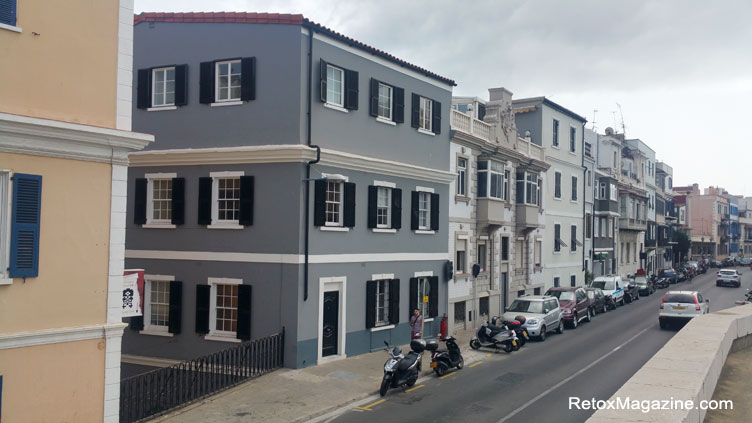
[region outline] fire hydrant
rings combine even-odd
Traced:
[[[440,323],[440,339],[445,339],[448,333],[448,325],[446,313],[444,313]]]

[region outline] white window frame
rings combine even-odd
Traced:
[[[578,184],[579,180],[578,176],[574,175],[571,175],[571,185],[572,183],[571,190],[570,201],[573,203],[577,203],[579,198],[578,193]]]
[[[612,183],[609,183],[610,187],[610,193],[611,195],[610,200],[613,201],[618,201],[618,193],[617,189],[616,184]]]
[[[169,67],[165,67],[152,69],[152,84],[151,107],[156,108],[161,108],[175,106],[175,98],[176,88],[175,78],[176,74],[174,65]],[[162,95],[164,100],[162,104],[156,104],[155,100],[157,92],[156,81],[156,75],[159,71],[164,74]],[[173,70],[173,101],[169,103],[166,101],[167,95],[167,73],[169,70]]]
[[[433,100],[425,97],[419,96],[419,129],[433,134],[433,122],[432,118],[433,108]]]
[[[417,292],[418,296],[417,300],[418,308],[423,311],[421,314],[423,318],[424,323],[434,320],[431,318],[429,318],[430,314],[430,277],[426,276],[418,277],[418,287]],[[427,287],[429,296],[429,302],[425,303],[423,301],[423,297],[426,295],[421,295],[421,293],[425,294],[425,291],[421,292],[421,288],[424,288]]]
[[[419,195],[418,208],[418,230],[429,231],[431,230],[431,193],[424,191],[418,191]],[[424,225],[421,225],[421,217],[422,213],[425,213]],[[423,203],[425,198],[425,208],[421,208]]]
[[[480,266],[480,272],[484,272],[488,271],[488,255],[487,240],[478,240],[476,248],[477,262]],[[481,246],[483,249],[483,253],[481,256]]]
[[[13,279],[9,277],[10,257],[11,219],[12,211],[12,186],[11,179],[13,175],[13,171],[9,169],[0,169],[0,285],[12,285]]]
[[[556,148],[560,148],[559,136],[560,134],[560,121],[557,119],[553,118],[552,121],[552,147]]]
[[[377,119],[386,121],[391,122],[393,119],[393,87],[389,85],[379,82],[377,96],[378,94],[377,113]],[[388,116],[382,116],[381,112],[382,108],[382,97],[381,92],[382,88],[388,90]]]
[[[242,229],[245,227],[239,224],[239,220],[223,221],[219,221],[218,216],[218,203],[219,179],[238,178],[245,176],[243,171],[225,171],[221,172],[211,172],[210,176],[212,179],[212,206],[211,215],[212,217],[211,224],[206,227],[212,229]]]
[[[390,297],[390,279],[383,278],[375,279],[376,285],[376,296],[375,300],[376,304],[374,317],[375,327],[390,326],[390,309],[389,305]],[[380,307],[379,302],[379,295],[383,283],[384,290],[383,303]],[[378,320],[379,310],[381,307],[383,309],[385,320]]]
[[[143,319],[144,329],[139,332],[140,334],[162,336],[172,337],[174,335],[169,332],[169,284],[175,280],[175,277],[171,275],[144,275],[144,300]],[[151,290],[153,282],[168,283],[168,325],[151,325]]]
[[[457,156],[456,166],[457,180],[457,185],[456,194],[463,197],[467,197],[467,181],[468,167],[469,161],[467,157],[461,156]],[[460,166],[460,161],[464,161],[464,166]],[[462,189],[460,191],[460,184]]]
[[[482,160],[478,162],[483,162],[487,163],[486,168],[481,170],[479,165],[478,168],[478,179],[485,178],[486,182],[486,196],[480,197],[480,193],[478,193],[480,198],[488,198],[503,200],[507,201],[506,195],[508,192],[508,188],[505,189],[506,182],[506,166],[502,163],[491,160]],[[498,177],[499,181],[498,188],[499,192],[498,196],[492,194],[491,184],[493,177]],[[494,165],[496,165],[496,169],[494,169]]]
[[[345,69],[329,64],[327,64],[327,74],[326,78],[327,82],[326,104],[342,108],[344,108],[345,102]],[[329,69],[340,72],[341,76],[340,83],[340,93],[338,101],[335,99],[330,100],[329,95],[330,84],[335,80],[330,80],[329,75]]]
[[[537,238],[536,240],[535,238],[534,251],[534,255],[535,265],[538,267],[542,267],[543,243],[542,239]]]
[[[600,182],[600,193],[599,198],[602,199],[607,199],[607,195],[606,188],[607,183],[605,182]]]
[[[454,256],[455,264],[455,274],[460,275],[466,274],[468,270],[467,267],[468,235],[458,235],[455,241],[455,252]],[[459,259],[458,254],[460,252],[464,253],[463,254],[462,260]],[[460,243],[464,243],[464,248],[460,249],[458,248]]]
[[[570,253],[575,254],[577,251],[577,242],[578,226],[575,224],[570,224],[570,244],[569,249],[570,247]],[[572,228],[574,228],[575,232],[575,236],[573,240],[571,236],[572,232]]]
[[[561,200],[562,198],[563,186],[562,176],[562,172],[558,171],[554,171],[554,175],[553,188],[554,199]],[[556,186],[557,174],[559,178],[559,188],[558,197],[556,191]]]
[[[231,71],[233,62],[234,63],[242,64],[241,60],[238,59],[234,60],[219,61],[214,63],[215,79],[215,83],[214,102],[217,103],[238,102],[241,101],[242,95],[242,83],[240,87],[241,93],[240,97],[234,98],[230,97],[232,85],[231,86],[232,75],[233,75]],[[227,63],[228,67],[228,75],[227,73],[228,80],[227,93],[228,99],[220,99],[219,96],[220,91],[219,80],[220,76],[219,71],[219,66]],[[242,82],[242,69],[242,65],[241,66],[241,73],[239,74]]]
[[[577,133],[576,127],[572,126],[570,126],[570,141],[569,152],[573,154],[576,154],[576,147],[577,143],[576,136],[576,131]]]
[[[377,186],[377,193],[376,216],[377,220],[376,227],[380,229],[386,229],[391,228],[391,217],[392,199],[392,188],[384,186]],[[379,209],[386,207],[386,223],[379,223]],[[386,206],[380,206],[379,204],[380,194],[385,191],[386,193]]]
[[[172,179],[177,178],[177,173],[150,173],[144,175],[147,182],[146,223],[141,226],[145,228],[176,228],[176,225],[172,224],[171,219],[153,219],[154,207],[154,200],[153,196],[154,184],[155,181],[168,180],[172,181]],[[173,209],[172,200],[170,199],[170,212],[172,215]]]
[[[208,277],[208,283],[210,286],[210,301],[209,334],[205,335],[203,339],[239,343],[242,341],[237,338],[237,332],[219,331],[216,329],[217,303],[217,285],[234,285],[238,286],[243,284],[243,280],[235,278],[224,278]],[[238,323],[236,319],[236,328]]]
[[[328,178],[326,182],[325,197],[325,220],[324,227],[344,227],[344,223],[343,221],[344,215],[343,211],[344,207],[344,180]],[[329,187],[330,183],[337,185],[339,190],[339,200],[338,202],[339,206],[337,214],[338,218],[338,222],[332,222],[328,221],[329,213],[326,212],[326,204],[330,203],[335,204],[334,202],[329,202],[326,197],[328,197]]]

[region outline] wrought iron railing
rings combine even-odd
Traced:
[[[136,422],[159,414],[262,375],[283,366],[284,360],[284,327],[282,332],[268,337],[243,343],[228,349],[122,380],[120,386],[120,423]]]

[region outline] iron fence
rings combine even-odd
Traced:
[[[282,332],[268,337],[247,342],[228,349],[122,380],[120,384],[120,423],[130,423],[154,416],[197,400],[209,395],[262,375],[283,366],[284,358],[284,340],[285,332],[283,327]]]

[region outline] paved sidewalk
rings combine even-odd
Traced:
[[[733,410],[708,410],[705,419],[705,423],[735,423],[749,420],[752,415],[752,394],[749,389],[752,378],[752,369],[750,365],[752,361],[752,346],[728,355],[713,395],[712,400],[733,400]]]
[[[388,357],[386,352],[378,351],[345,359],[297,370],[281,369],[162,416],[151,420],[152,423],[163,422],[169,423],[242,422],[262,421],[267,422],[302,422],[333,411],[357,401],[377,395],[383,373],[383,366]],[[486,356],[489,351],[469,349],[469,341],[474,333],[473,329],[458,332],[454,335],[461,349],[466,365],[473,363]],[[424,353],[423,372],[419,383],[436,377],[429,368],[430,354]],[[408,346],[402,346],[403,351],[409,351]]]

